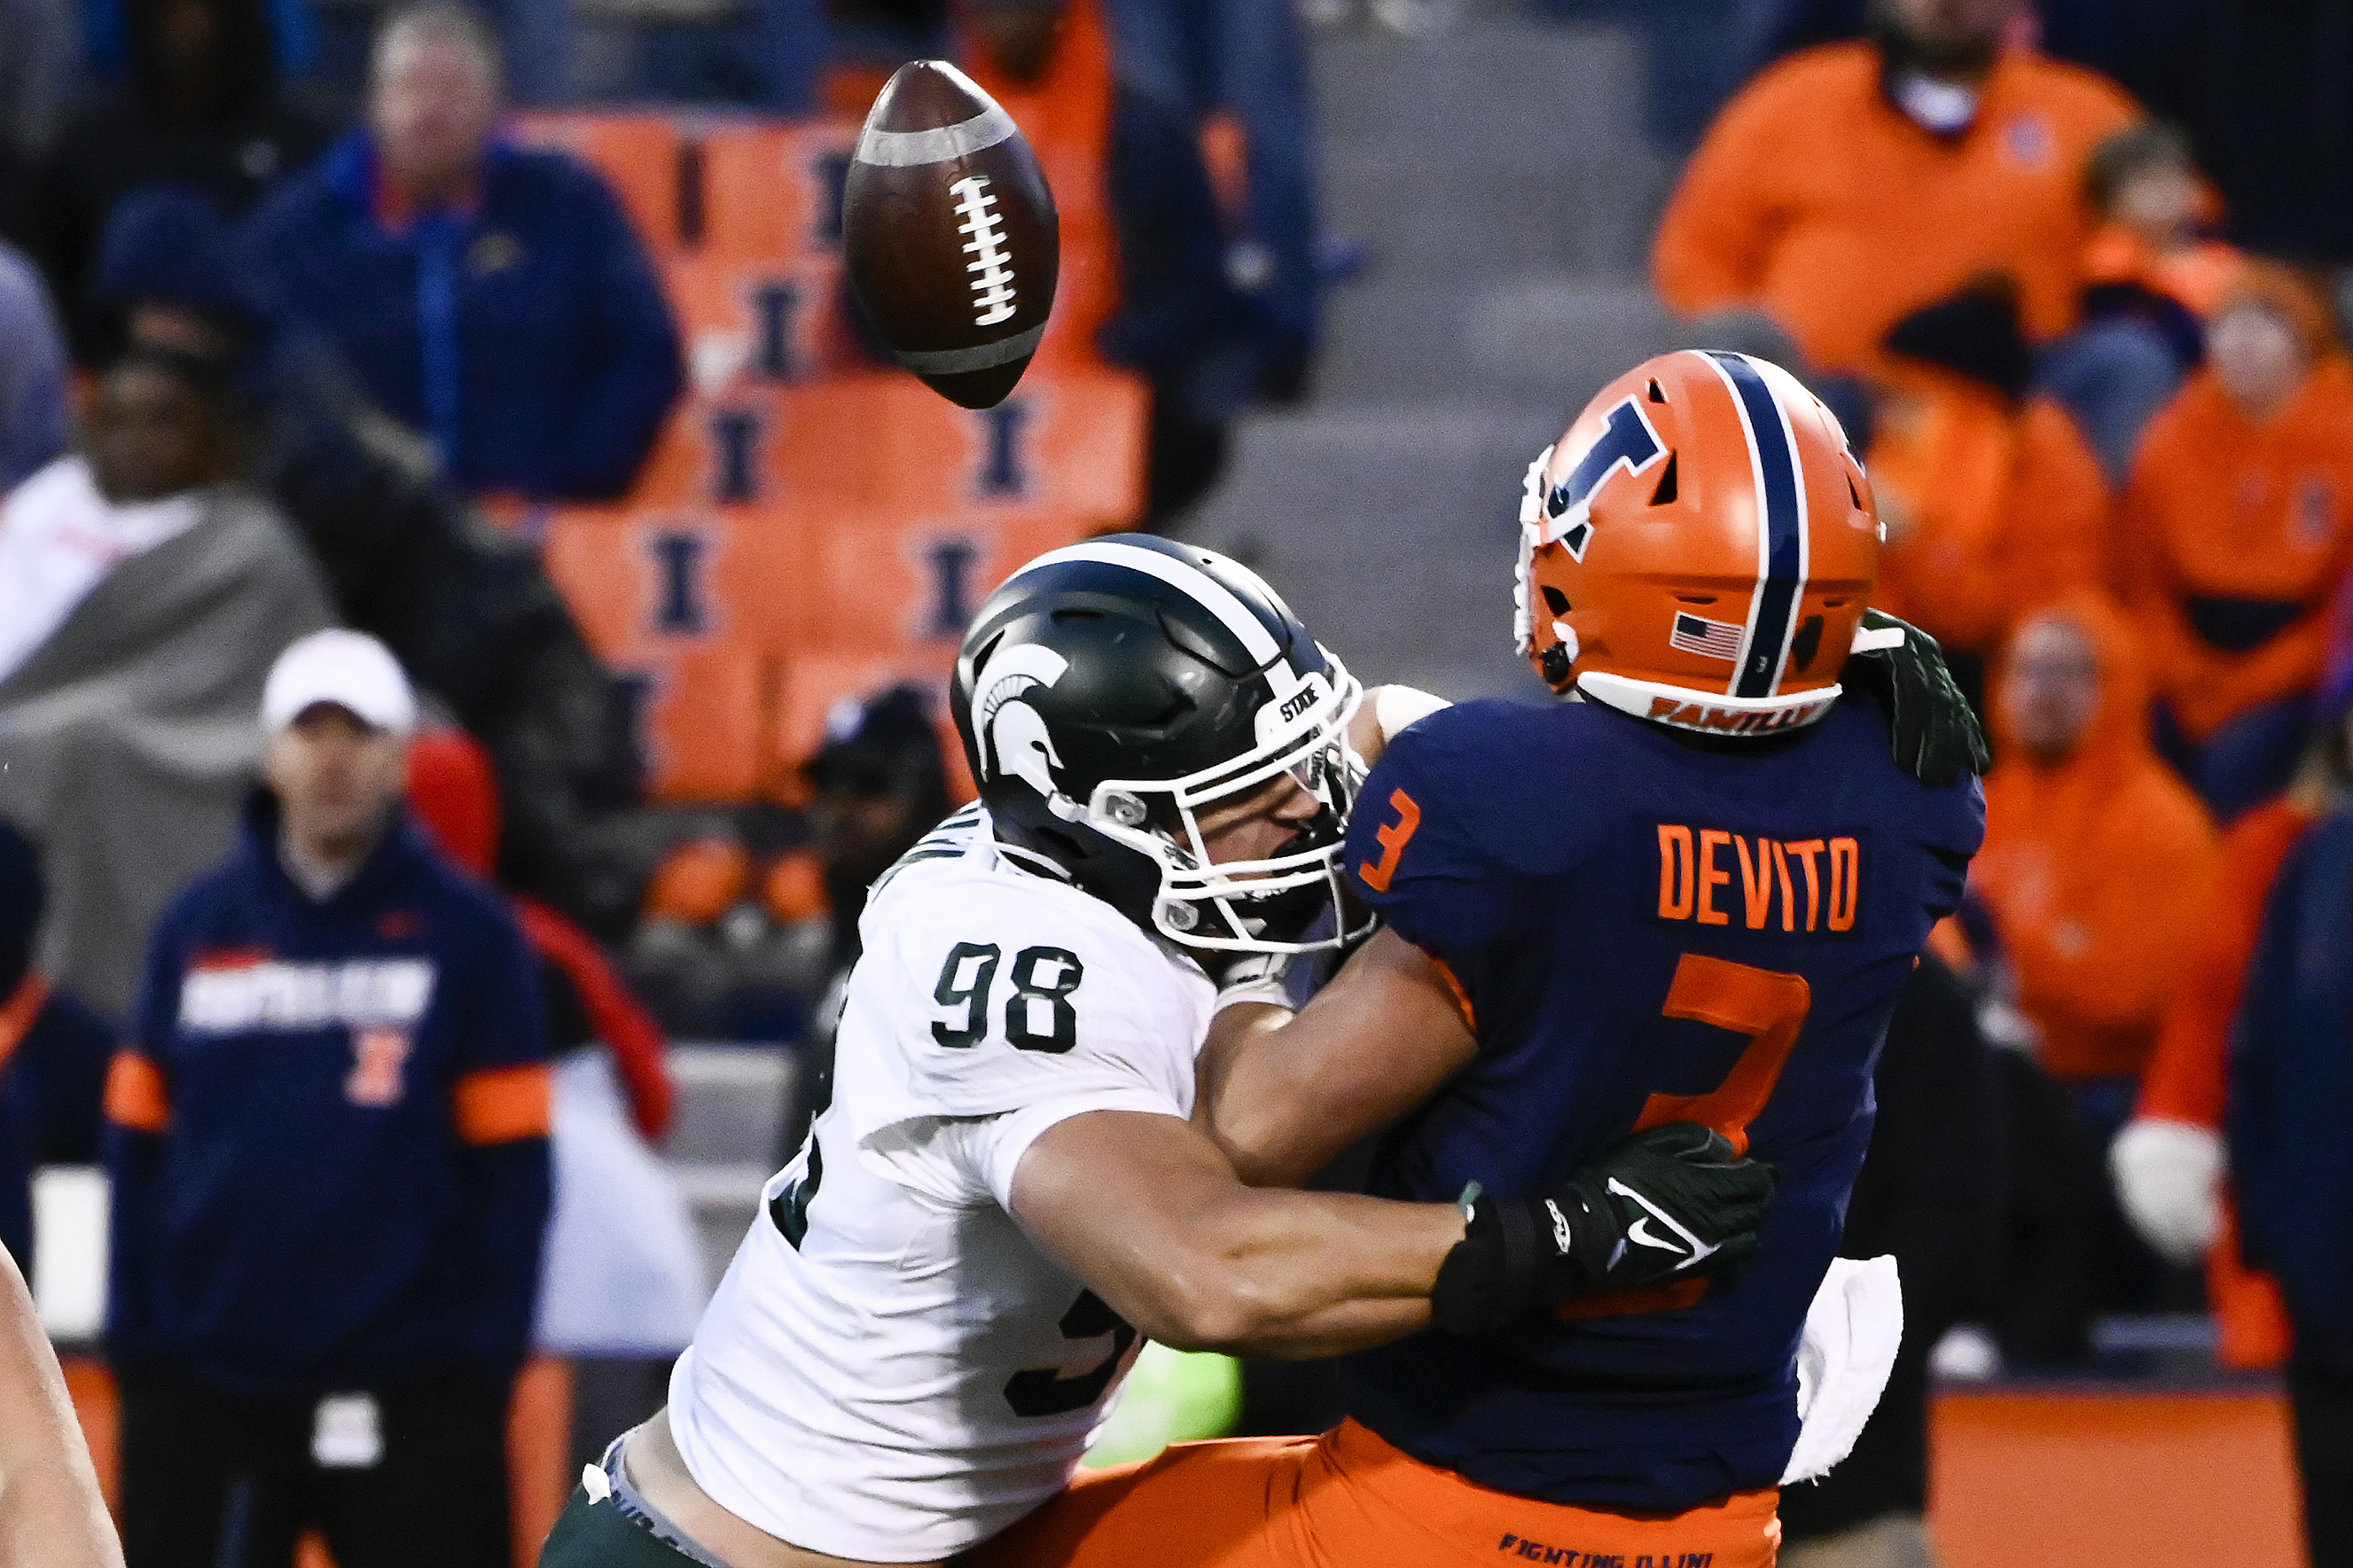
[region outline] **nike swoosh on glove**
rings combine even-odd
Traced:
[[[1948,670],[1936,639],[1905,622],[1879,611],[1866,609],[1840,680],[1846,690],[1867,692],[1889,711],[1894,760],[1903,770],[1928,787],[1944,789],[1968,775],[1983,775],[1992,760],[1979,722]]]
[[[1499,1200],[1472,1190],[1466,1192],[1467,1234],[1444,1260],[1432,1293],[1433,1316],[1440,1326],[1459,1333],[1484,1332],[1585,1298],[1669,1284],[1717,1272],[1752,1257],[1776,1184],[1768,1164],[1741,1156],[1725,1137],[1698,1124],[1675,1121],[1635,1134],[1574,1174],[1555,1194],[1537,1200]]]

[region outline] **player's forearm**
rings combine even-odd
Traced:
[[[1360,1348],[1409,1333],[1428,1320],[1427,1300],[1447,1255],[1463,1237],[1464,1216],[1452,1205],[1397,1203],[1350,1194],[1256,1191],[1240,1184],[1228,1162],[1198,1129],[1171,1116],[1105,1110],[1071,1117],[1040,1134],[1020,1159],[1008,1207],[1043,1250],[1142,1333],[1176,1347],[1303,1357]]]
[[[100,1496],[93,1467],[53,1352],[35,1316],[30,1296],[14,1265],[0,1258],[0,1568],[121,1568],[122,1556]]]
[[[1195,1118],[1249,1184],[1257,1186],[1299,1185],[1308,1181],[1357,1140],[1387,1127],[1432,1093],[1476,1054],[1476,1041],[1451,994],[1428,957],[1390,931],[1377,932],[1295,1019],[1267,1008],[1228,1008],[1217,1017],[1200,1058],[1200,1094]]]
[[[1167,1259],[1149,1315],[1162,1321],[1145,1331],[1176,1347],[1303,1360],[1366,1348],[1416,1331],[1429,1321],[1428,1296],[1445,1257],[1464,1234],[1461,1214],[1452,1205],[1398,1204],[1345,1194],[1242,1194],[1186,1227],[1196,1242]]]

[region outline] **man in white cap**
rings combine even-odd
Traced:
[[[318,1528],[343,1568],[428,1563],[458,1568],[503,1568],[511,1561],[503,1443],[507,1399],[528,1345],[548,1201],[548,1066],[536,961],[496,894],[443,862],[399,807],[417,703],[396,662],[374,638],[331,629],[297,640],[277,661],[264,688],[265,775],[238,851],[181,894],[158,922],[131,1033],[108,1078],[108,1165],[114,1183],[108,1343],[123,1391],[122,1524],[130,1568],[287,1568],[300,1531]]]

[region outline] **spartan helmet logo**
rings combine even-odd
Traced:
[[[974,684],[973,732],[980,741],[980,763],[984,780],[1010,775],[1029,784],[1043,797],[1051,801],[1060,793],[1051,772],[1062,765],[1042,718],[1022,697],[1029,689],[1055,685],[1069,668],[1067,659],[1049,647],[1034,644],[998,647]]]

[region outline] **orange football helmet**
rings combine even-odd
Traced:
[[[1516,626],[1519,647],[1551,686],[1658,722],[1714,734],[1765,734],[1814,722],[1831,709],[1876,574],[1882,531],[1869,482],[1834,416],[1788,371],[1738,353],[1683,351],[1649,360],[1607,386],[1528,472],[1521,515]]]

